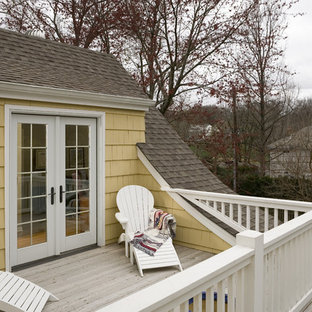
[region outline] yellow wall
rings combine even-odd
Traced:
[[[152,191],[155,197],[155,203],[156,207],[161,208],[175,215],[178,224],[177,231],[176,243],[187,246],[216,253],[226,249],[230,246],[208,230],[176,204],[167,193],[160,191],[160,186],[154,179],[137,157],[136,142],[145,142],[145,129],[144,112],[84,106],[55,104],[56,103],[42,103],[38,102],[0,99],[0,269],[5,268],[5,246],[4,223],[4,108],[5,104],[15,105],[34,106],[86,110],[101,111],[106,112],[105,159],[106,180],[105,203],[105,236],[107,244],[116,242],[122,230],[114,216],[117,211],[116,200],[116,194],[121,187],[131,184],[136,184],[144,186]]]

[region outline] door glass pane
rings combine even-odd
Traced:
[[[29,222],[31,217],[30,218],[31,212],[30,213],[31,208],[30,203],[30,199],[19,199],[17,203],[17,214],[18,212],[17,221],[18,223],[22,223]]]
[[[87,168],[89,165],[89,147],[78,147],[78,168]]]
[[[32,245],[43,243],[47,241],[46,232],[47,234],[46,221],[41,221],[43,222],[34,222],[32,225]]]
[[[31,195],[30,183],[31,177],[30,179],[31,175],[29,174],[18,174],[17,177],[17,193],[19,198],[21,198],[30,197]]]
[[[90,188],[89,187],[89,170],[87,169],[80,169],[82,170],[78,170],[78,182],[77,184],[78,190],[82,190]]]
[[[85,212],[87,213],[82,213],[78,214],[78,233],[83,233],[89,231],[89,212]]]
[[[72,192],[70,193],[66,193],[66,214],[69,214],[76,213],[77,201],[76,196],[77,196],[76,192]]]
[[[76,146],[76,126],[74,125],[66,125],[66,146]]]
[[[35,147],[45,147],[46,145],[46,134],[45,127],[47,127],[43,124],[33,124],[32,127],[32,146]]]
[[[69,236],[89,231],[89,210],[90,212],[89,203],[89,159],[90,146],[89,137],[89,126],[83,125],[66,125],[65,131],[66,141],[65,153],[66,159],[66,168],[65,172],[66,182],[66,235]]]
[[[21,224],[17,226],[17,233],[18,239],[17,243],[19,249],[20,248],[26,247],[31,245],[31,224],[29,223],[25,223],[27,224]]]
[[[70,147],[72,148],[66,148],[66,169],[72,168],[76,168],[76,150],[75,146],[74,148]]]
[[[33,156],[32,154],[33,164],[32,171],[45,171],[46,169],[46,149],[33,149],[32,152]]]
[[[19,147],[30,147],[30,133],[31,125],[29,124],[18,124],[18,133],[17,142]]]
[[[76,214],[72,215],[66,216],[66,236],[69,236],[77,234],[76,225]]]
[[[36,196],[45,195],[46,193],[46,173],[33,173],[32,176],[32,196]]]
[[[76,190],[76,181],[77,183],[76,174],[76,170],[66,170],[66,192]]]
[[[78,126],[78,145],[81,146],[88,146],[89,144],[89,127],[87,126],[80,126],[82,125]]]
[[[46,197],[37,197],[32,199],[32,220],[41,220],[46,219]]]
[[[31,167],[30,158],[31,150],[29,149],[19,149],[19,155],[20,157],[18,159],[18,166],[17,171],[20,172],[30,172],[30,165]]]
[[[46,154],[47,148],[46,143],[47,125],[43,124],[25,124],[19,123],[17,127],[18,132],[17,136],[18,146],[20,146],[17,150],[17,167],[18,171],[17,178],[17,234],[18,240],[17,244],[18,248],[22,248],[37,244],[42,243],[47,241],[46,229],[47,217],[46,213],[47,195],[47,189]]]

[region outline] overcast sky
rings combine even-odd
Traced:
[[[312,97],[312,0],[300,0],[293,9],[294,12],[301,12],[305,13],[304,16],[298,16],[295,18],[290,18],[287,33],[288,37],[286,45],[286,56],[285,61],[291,70],[296,72],[294,79],[300,90],[299,98]]]

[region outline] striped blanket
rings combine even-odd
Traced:
[[[167,213],[160,210],[153,209],[149,216],[149,224],[148,229],[143,232],[136,232],[132,241],[131,242],[134,247],[146,253],[152,257],[155,253],[169,237],[175,238],[176,223],[175,219],[172,215]]]

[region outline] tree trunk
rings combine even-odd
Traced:
[[[232,138],[233,152],[233,188],[234,192],[237,192],[237,187],[238,167],[238,157],[237,153],[238,145],[237,147],[238,142],[237,141],[238,135],[237,116],[236,108],[237,104],[237,94],[235,88],[232,91],[232,102],[233,122]]]

